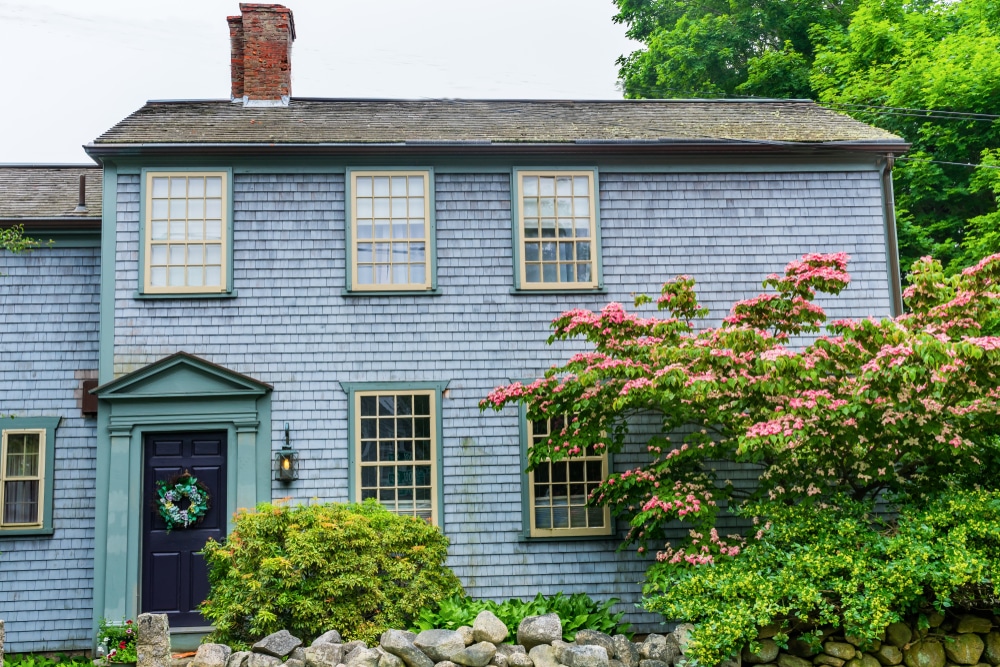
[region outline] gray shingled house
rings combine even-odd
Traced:
[[[0,225],[20,221],[55,244],[24,255],[0,254],[0,413],[17,415],[2,422],[4,468],[0,468],[0,617],[7,620],[8,651],[90,648],[95,620],[155,611],[170,615],[176,648],[197,640],[206,629],[195,607],[205,594],[205,568],[196,552],[207,536],[223,537],[232,511],[271,499],[342,501],[375,498],[393,510],[431,520],[451,539],[450,563],[471,595],[498,598],[564,591],[619,598],[642,629],[658,620],[634,611],[645,562],[616,551],[618,534],[607,513],[582,506],[587,489],[603,475],[637,460],[626,454],[524,474],[525,450],[550,424],[528,424],[516,410],[481,414],[477,402],[498,384],[538,375],[576,348],[546,345],[548,322],[565,309],[628,301],[680,273],[693,274],[716,322],[733,301],[757,293],[762,277],[805,252],[849,252],[854,282],[830,307],[833,317],[887,315],[900,309],[889,168],[904,141],[803,100],[517,101],[304,99],[290,97],[289,46],[295,34],[291,11],[275,5],[245,5],[229,22],[234,66],[230,101],[151,101],[85,147],[102,168],[90,171],[87,213],[75,213],[75,170],[0,169]],[[168,533],[152,506],[155,483],[187,468],[207,482],[215,503],[197,526]],[[275,462],[285,446],[297,452],[297,479],[283,482]],[[93,407],[83,381],[98,379]]]

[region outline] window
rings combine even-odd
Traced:
[[[597,453],[591,445],[583,455],[540,465],[528,474],[528,509],[530,516],[530,537],[588,536],[610,535],[612,527],[609,507],[587,507],[587,500],[589,495],[608,474],[608,457],[606,453]],[[566,425],[566,417],[558,416],[549,419],[529,422],[527,426],[529,446],[548,440],[552,434],[561,431]]]
[[[52,469],[54,460],[52,444],[53,433],[60,418],[16,418],[8,421],[14,426],[0,431],[0,534],[51,533]]]
[[[411,171],[350,171],[349,175],[351,201],[348,236],[351,246],[351,271],[348,289],[359,291],[434,290],[431,174],[429,170]]]
[[[351,397],[351,421],[353,484],[352,497],[357,500],[375,499],[392,512],[421,518],[439,526],[440,471],[439,398],[444,386],[432,383],[375,386],[367,383],[346,386]]]
[[[598,261],[599,247],[594,186],[595,171],[531,171],[519,170],[514,173],[517,191],[518,287],[522,289],[576,289],[599,288]]]
[[[206,294],[227,292],[229,288],[229,174],[224,172],[145,172],[145,199],[143,292],[149,294]]]

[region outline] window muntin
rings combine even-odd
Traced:
[[[521,289],[593,288],[598,287],[596,211],[594,187],[594,173],[590,171],[517,171],[520,257],[519,268]]]
[[[360,500],[373,498],[394,513],[418,517],[438,525],[437,509],[436,454],[436,391],[373,391],[355,393],[357,471],[356,484]]]
[[[529,493],[530,535],[536,537],[576,536],[591,535],[608,535],[612,531],[609,507],[587,507],[587,500],[590,493],[606,478],[608,471],[608,458],[606,453],[599,453],[591,445],[583,454],[559,461],[541,464],[528,474]],[[567,427],[567,417],[556,416],[548,419],[527,422],[529,446],[544,442]]]
[[[430,175],[429,171],[351,171],[352,213],[351,217],[352,257],[352,290],[424,290],[432,288],[431,264],[432,244],[431,236]]]
[[[228,180],[226,172],[147,172],[146,177],[146,208],[144,260],[144,292],[149,293],[215,293],[228,291],[228,239],[227,228]]]
[[[0,528],[22,528],[41,527],[43,519],[43,499],[45,471],[45,429],[3,430],[2,435],[2,445],[0,453]]]

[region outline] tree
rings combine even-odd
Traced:
[[[732,626],[707,625],[696,638],[705,662],[719,661],[732,649],[756,637],[756,625],[787,617],[815,623],[842,623],[859,636],[874,638],[899,606],[945,601],[959,586],[1000,580],[1000,564],[991,541],[978,552],[952,550],[941,556],[988,560],[990,567],[949,572],[947,581],[932,567],[903,582],[886,574],[885,595],[856,596],[861,576],[898,572],[900,558],[910,558],[913,540],[930,552],[946,543],[936,531],[917,539],[925,523],[953,529],[956,516],[968,521],[957,534],[979,537],[994,531],[968,507],[989,508],[1000,517],[1000,337],[988,335],[1000,317],[1000,255],[991,256],[957,275],[946,277],[939,262],[926,257],[914,266],[905,295],[909,313],[889,320],[835,320],[818,336],[827,316],[814,301],[817,292],[837,295],[849,283],[846,254],[806,255],[763,282],[774,290],[737,303],[720,327],[696,328],[693,321],[706,313],[697,303],[691,277],[681,276],[665,284],[656,302],[670,317],[641,317],[612,302],[599,313],[572,309],[554,321],[551,342],[582,337],[594,350],[577,354],[530,384],[515,383],[497,388],[480,406],[499,410],[511,403],[525,403],[529,420],[572,414],[569,426],[529,451],[529,464],[574,457],[591,445],[599,450],[620,451],[629,440],[629,419],[649,412],[659,415],[663,429],[646,443],[651,462],[609,477],[589,498],[592,504],[606,505],[631,525],[625,543],[636,543],[640,552],[664,545],[670,523],[681,520],[692,529],[686,542],[665,545],[647,576],[646,606],[689,621],[728,609]],[[758,471],[755,488],[741,489],[716,475],[717,461],[737,462]],[[720,537],[714,524],[723,509],[759,520],[741,535]],[[872,549],[860,570],[828,580],[816,573],[843,567],[841,553],[861,550],[860,540]],[[813,550],[823,548],[789,580],[806,591],[775,585],[798,555]],[[889,526],[873,512],[876,499],[890,501],[900,512],[900,523]],[[756,606],[732,607],[751,585],[775,588],[757,596]],[[914,539],[901,545],[890,540],[901,534]],[[718,566],[732,558],[730,571]],[[719,579],[728,572],[736,582]]]
[[[19,253],[32,250],[40,245],[39,241],[31,238],[24,235],[23,225],[16,225],[10,227],[0,228],[0,249],[8,250],[13,253]]]

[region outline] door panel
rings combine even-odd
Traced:
[[[142,577],[140,609],[144,612],[166,613],[171,627],[196,627],[209,625],[196,609],[208,594],[207,569],[200,551],[209,538],[220,540],[225,538],[227,510],[226,503],[225,432],[194,432],[190,433],[147,434],[144,446]],[[207,486],[210,498],[210,508],[201,522],[186,529],[178,527],[167,533],[166,524],[156,510],[156,481],[168,479],[187,471]]]

